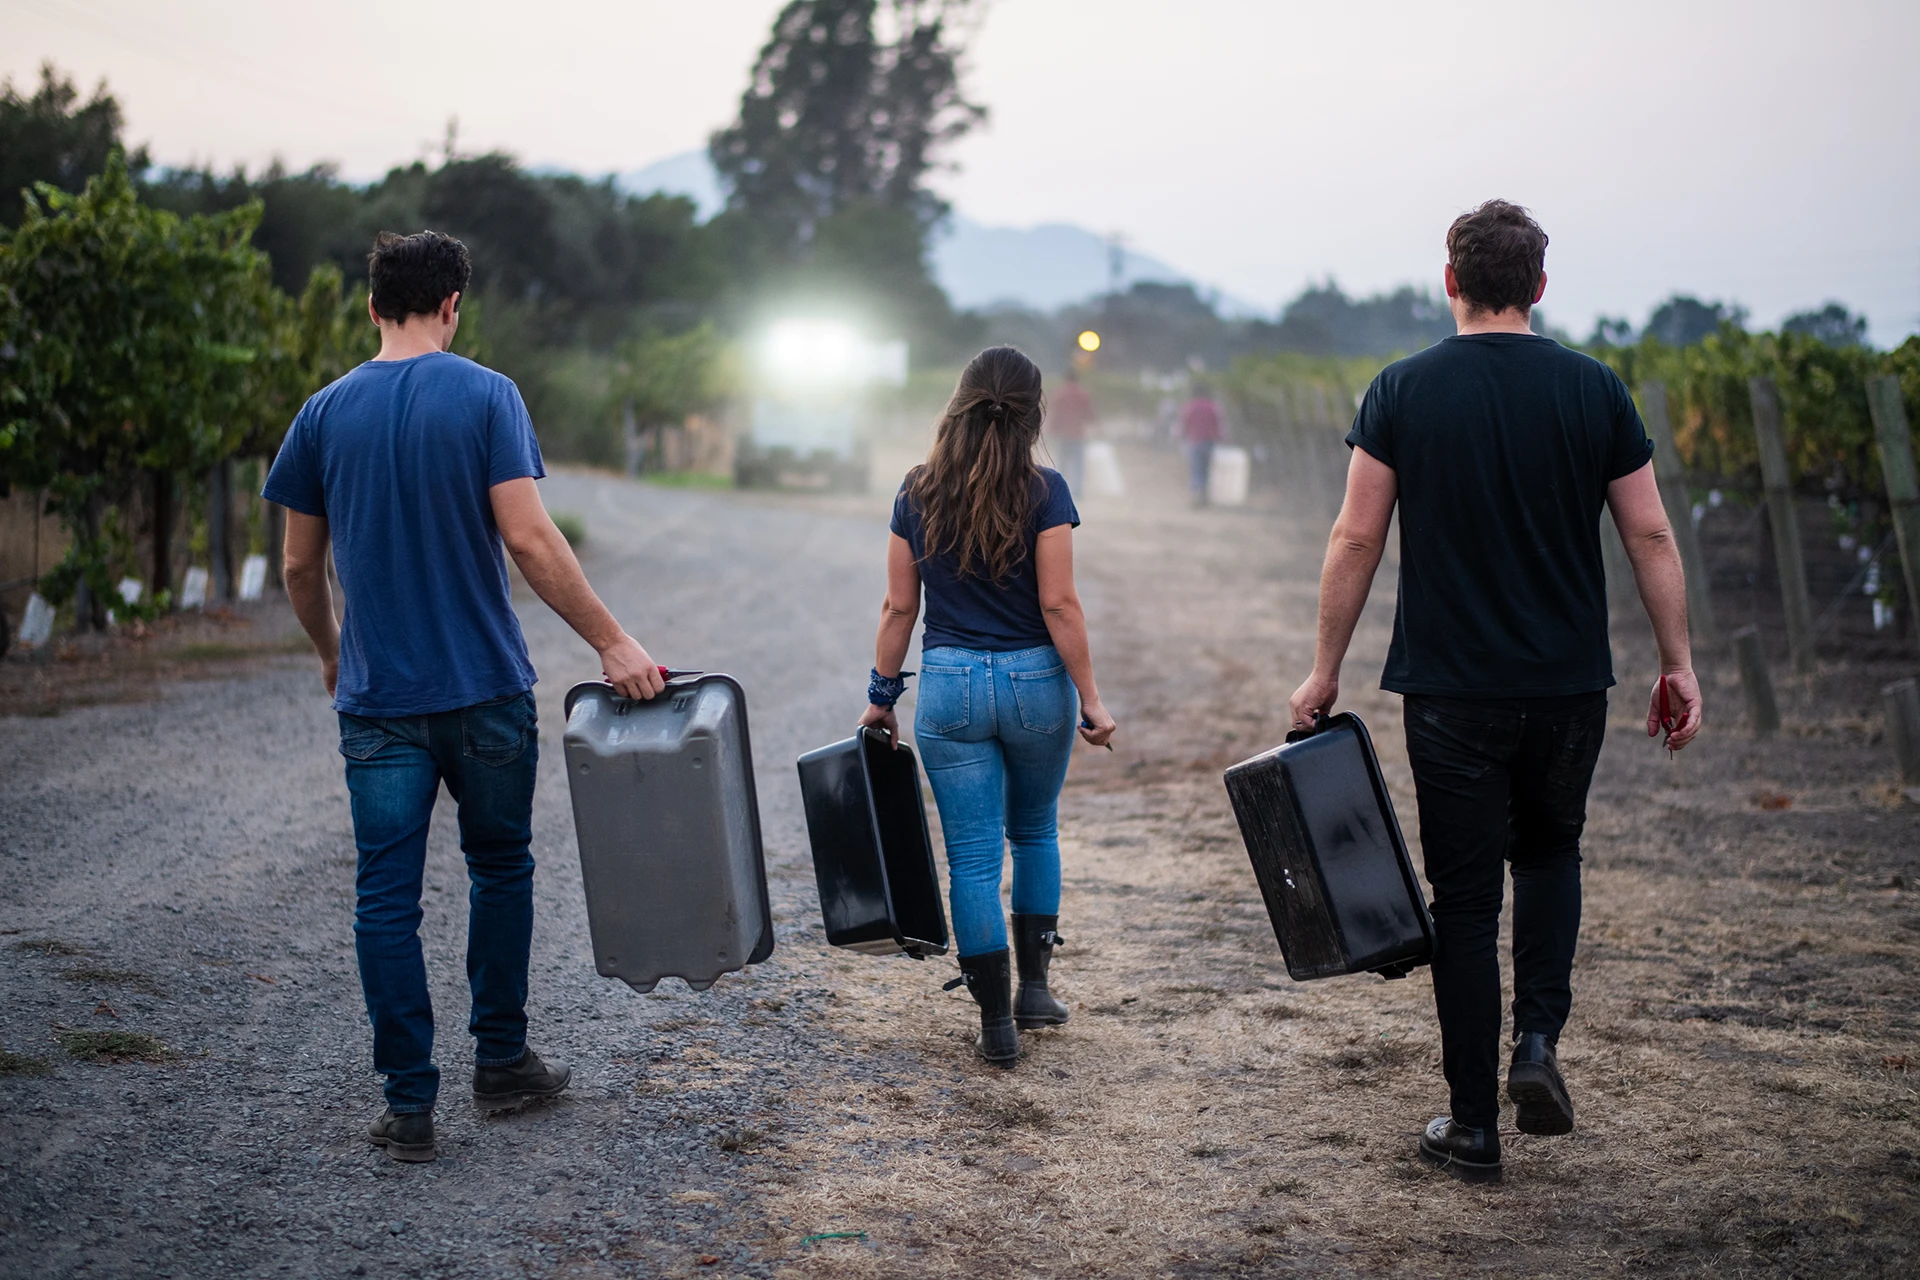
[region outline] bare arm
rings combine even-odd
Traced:
[[[921,589],[921,577],[909,543],[897,534],[890,534],[887,563],[888,583],[877,633],[874,666],[883,676],[898,676],[910,646],[913,627],[918,617]],[[897,717],[893,707],[882,707],[869,704],[858,721],[861,726],[876,725],[885,729],[897,747],[900,740]]]
[[[1314,671],[1290,698],[1291,724],[1303,728],[1311,724],[1314,713],[1331,714],[1338,699],[1340,671],[1383,553],[1397,494],[1397,473],[1361,448],[1352,449],[1345,497],[1331,534],[1321,576]]]
[[[493,486],[489,493],[495,520],[510,554],[531,588],[599,654],[605,679],[625,697],[650,700],[665,686],[657,666],[641,645],[625,632],[588,583],[569,544],[547,514],[534,479],[521,478]]]
[[[1660,657],[1661,675],[1675,701],[1676,727],[1666,742],[1674,750],[1682,748],[1696,736],[1702,724],[1703,699],[1691,662],[1684,573],[1675,538],[1657,486],[1651,461],[1638,470],[1609,484],[1607,501],[1629,557],[1642,602],[1652,625]],[[1657,683],[1651,695],[1647,725],[1649,737],[1660,733],[1660,688]]]
[[[336,692],[340,627],[334,613],[327,563],[330,540],[329,524],[326,519],[287,509],[282,575],[291,605],[321,659],[323,683],[330,698]]]
[[[1051,638],[1080,696],[1083,722],[1079,732],[1091,745],[1107,746],[1118,726],[1101,701],[1095,680],[1084,614],[1073,579],[1072,526],[1063,524],[1040,532],[1035,550],[1039,602]]]

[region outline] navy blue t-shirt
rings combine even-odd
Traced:
[[[1081,522],[1064,478],[1054,469],[1039,468],[1045,490],[1037,502],[1025,544],[1026,554],[1005,580],[995,582],[978,574],[961,577],[957,555],[950,552],[930,556],[926,554],[924,520],[904,482],[895,502],[890,529],[908,542],[919,565],[925,595],[925,626],[922,638],[922,650],[950,646],[982,652],[1010,652],[1052,644],[1039,601],[1035,547],[1039,533],[1062,525],[1077,526]]]
[[[1396,470],[1401,550],[1397,614],[1381,687],[1394,692],[1469,698],[1548,697],[1600,691],[1613,685],[1599,522],[1610,482],[1644,467],[1653,450],[1627,388],[1606,365],[1541,336],[1498,333],[1455,336],[1388,366],[1373,380],[1346,440]]]
[[[263,489],[264,499],[328,521],[338,573],[346,598],[334,708],[363,716],[408,716],[446,711],[525,691],[537,680],[510,598],[510,582],[488,490],[506,481],[546,474],[529,416],[513,381],[455,354],[433,353],[404,360],[366,362],[311,397],[294,419]]]

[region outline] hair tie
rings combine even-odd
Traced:
[[[1006,407],[1004,403],[998,400],[989,400],[986,405],[987,415],[990,421],[997,420],[1006,417]]]

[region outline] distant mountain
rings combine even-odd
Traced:
[[[1104,237],[1075,225],[1056,223],[1024,228],[988,227],[955,213],[937,236],[930,253],[934,275],[957,308],[974,309],[1011,305],[1047,312],[1107,292],[1112,283],[1109,241]],[[705,151],[694,151],[671,157],[615,177],[617,187],[634,195],[659,193],[692,197],[703,220],[723,209],[726,195]],[[1121,289],[1138,282],[1191,283],[1190,278],[1156,259],[1126,249],[1121,250]],[[1229,311],[1247,309],[1224,297],[1220,302]]]
[[[639,197],[659,193],[687,196],[694,200],[701,220],[709,219],[724,207],[726,198],[717,175],[705,151],[692,151],[661,160],[637,170],[615,175],[615,184],[622,191]]]

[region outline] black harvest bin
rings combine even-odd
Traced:
[[[1398,978],[1432,959],[1432,923],[1367,731],[1357,715],[1344,713],[1316,720],[1314,729],[1290,734],[1286,744],[1227,769],[1224,780],[1291,977],[1304,980],[1362,971]]]
[[[798,769],[827,937],[831,945],[874,955],[906,954],[918,959],[947,953],[948,931],[935,870],[915,755],[909,746],[895,747],[883,733],[864,728],[855,736],[801,756]]]

